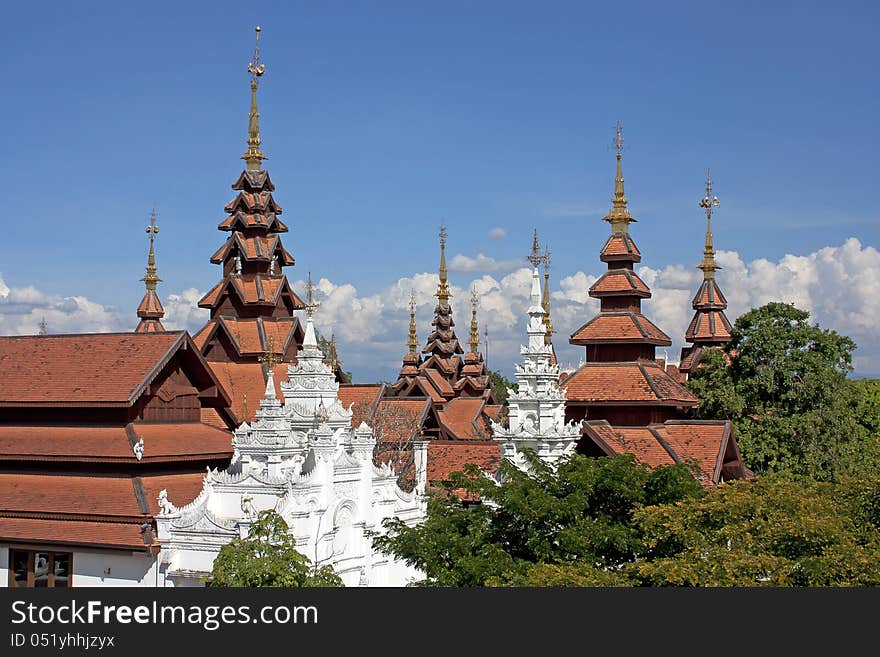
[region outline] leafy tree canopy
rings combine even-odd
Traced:
[[[209,585],[216,587],[333,587],[342,586],[342,581],[329,566],[315,567],[307,557],[296,550],[295,540],[289,532],[287,524],[279,514],[271,509],[260,512],[251,526],[247,538],[237,538],[222,547],[214,563]]]
[[[513,387],[514,383],[505,378],[503,374],[497,371],[490,370],[489,374],[493,395],[497,403],[506,406],[508,397],[508,388]]]
[[[700,418],[733,420],[744,462],[757,473],[831,481],[837,477],[875,472],[880,468],[880,438],[864,422],[871,414],[870,394],[859,395],[859,390],[845,377],[852,369],[852,353],[856,344],[847,337],[809,322],[809,313],[790,304],[770,303],[738,317],[725,353],[715,349],[704,350],[699,366],[689,379],[688,388],[702,399],[696,415]]]
[[[622,583],[612,572],[644,550],[640,531],[633,521],[633,511],[648,505],[674,502],[703,494],[700,486],[685,465],[663,466],[650,470],[631,456],[591,458],[575,454],[554,471],[531,454],[532,473],[526,474],[505,461],[501,466],[501,484],[482,474],[472,465],[462,473],[452,473],[449,490],[465,490],[483,500],[482,504],[466,507],[451,493],[430,498],[426,522],[411,528],[396,520],[385,521],[391,533],[373,538],[375,547],[400,558],[425,573],[424,586],[536,585],[540,582],[562,583]]]

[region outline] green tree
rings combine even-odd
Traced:
[[[497,403],[507,407],[508,389],[514,386],[514,383],[505,378],[503,374],[497,371],[490,370],[489,374],[493,395]]]
[[[647,552],[623,570],[642,585],[711,586],[873,586],[880,585],[880,480],[875,479],[846,479],[836,483],[775,480],[729,483],[711,490],[703,497],[692,497],[677,503],[641,508],[634,513],[642,533]]]
[[[215,561],[208,585],[216,587],[333,587],[342,586],[342,581],[329,566],[317,566],[312,564],[306,556],[297,551],[295,541],[282,517],[272,509],[260,512],[251,526],[247,538],[237,538],[222,547]]]
[[[463,490],[484,500],[482,504],[466,507],[451,493],[430,498],[426,522],[411,528],[399,520],[387,520],[388,535],[373,537],[374,546],[425,572],[424,586],[532,585],[539,581],[553,581],[623,583],[626,579],[614,575],[619,566],[632,560],[642,549],[640,530],[632,521],[634,511],[649,504],[670,503],[702,494],[701,487],[685,465],[663,466],[650,470],[631,456],[591,458],[575,454],[554,471],[530,453],[532,471],[528,474],[503,461],[500,484],[469,464],[463,473],[453,473],[447,490]],[[539,565],[559,568],[534,570]]]
[[[859,422],[869,431],[876,436],[880,433],[880,379],[855,379],[848,382],[855,406],[855,411]]]
[[[701,398],[698,418],[733,419],[745,464],[757,473],[828,480],[841,476],[876,472],[880,464],[880,442],[859,420],[857,398],[846,376],[852,369],[852,353],[856,344],[847,337],[809,322],[809,313],[790,304],[770,303],[746,313],[737,319],[725,354],[731,365],[724,367],[725,355],[714,349],[704,350],[699,367],[688,382],[688,387]]]

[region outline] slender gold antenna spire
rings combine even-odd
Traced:
[[[414,290],[411,292],[409,304],[410,313],[409,332],[407,345],[410,353],[413,354],[417,354],[419,345],[416,330],[416,323],[415,319],[416,303]]]
[[[246,161],[248,170],[259,171],[261,167],[261,161],[267,158],[260,149],[261,143],[259,123],[259,113],[257,105],[257,98],[258,80],[265,72],[265,67],[260,60],[260,50],[259,46],[261,30],[261,26],[255,26],[256,42],[253,58],[247,69],[251,76],[251,105],[249,115],[248,138],[247,142],[248,148],[242,158]]]
[[[470,333],[468,342],[471,352],[475,354],[478,353],[480,344],[478,323],[477,318],[477,310],[479,303],[479,298],[476,287],[472,287],[471,294],[472,314],[470,326]]]
[[[534,269],[538,267],[542,260],[542,256],[540,254],[540,246],[538,238],[538,233],[536,228],[534,232],[532,248],[531,253],[525,258],[533,265]]]
[[[312,281],[311,272],[308,272],[308,276],[306,286],[307,300],[305,304],[306,311],[309,318],[313,317],[315,309],[321,304],[314,300],[314,289],[315,287]]]
[[[612,142],[617,151],[616,157],[617,163],[615,180],[614,197],[612,201],[612,210],[603,220],[610,222],[612,234],[628,232],[628,223],[636,221],[631,215],[627,207],[628,202],[625,196],[621,161],[622,157],[621,153],[624,142],[620,120],[616,124],[616,133]]]
[[[155,291],[157,287],[157,283],[161,281],[157,274],[157,269],[154,248],[154,240],[159,231],[159,228],[156,223],[156,213],[154,207],[151,212],[150,224],[146,228],[146,232],[149,236],[150,244],[148,256],[148,261],[145,276],[140,280],[144,282],[147,290],[151,291]]]
[[[711,220],[713,212],[713,208],[718,207],[720,203],[717,196],[713,196],[712,191],[712,182],[709,168],[707,168],[706,195],[700,201],[698,205],[706,211],[707,227],[705,238],[704,257],[702,263],[697,267],[704,272],[704,279],[710,279],[714,278],[714,272],[720,268],[715,261],[715,254],[711,229]]]
[[[544,266],[544,284],[542,302],[542,307],[544,311],[544,315],[543,322],[546,330],[545,337],[545,344],[551,344],[551,336],[555,331],[552,325],[550,310],[549,271],[550,272],[551,251],[547,247],[542,258]]]
[[[267,370],[272,370],[274,366],[282,362],[282,357],[276,353],[274,336],[270,336],[268,337],[266,350],[256,360],[266,366]]]
[[[440,305],[448,305],[449,299],[451,295],[448,284],[448,275],[445,254],[445,249],[447,234],[445,226],[441,225],[439,234],[441,251],[439,271],[439,283],[436,295]]]
[[[330,341],[328,347],[328,358],[330,361],[330,365],[333,370],[335,370],[339,362],[338,357],[337,347],[335,339],[335,333],[331,333]]]

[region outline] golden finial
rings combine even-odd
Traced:
[[[445,249],[447,234],[445,225],[441,225],[439,234],[440,238],[441,253],[439,271],[439,283],[436,295],[440,305],[447,305],[451,296],[448,284],[448,279],[445,253]]]
[[[707,168],[706,195],[700,201],[698,205],[706,211],[707,227],[705,239],[704,256],[702,263],[697,267],[704,271],[704,279],[709,279],[714,278],[714,271],[721,268],[715,263],[715,256],[711,226],[711,219],[713,212],[713,208],[718,207],[720,203],[717,197],[712,194],[712,182],[709,168]]]
[[[478,353],[479,347],[479,332],[477,318],[477,310],[479,303],[479,297],[475,286],[471,291],[472,316],[470,326],[470,334],[468,342],[470,349],[474,354]]]
[[[265,72],[265,67],[260,60],[260,50],[259,46],[261,30],[261,26],[256,26],[255,30],[256,36],[256,43],[253,58],[247,69],[251,76],[251,105],[249,115],[248,139],[247,141],[248,149],[242,157],[246,161],[248,170],[260,171],[261,167],[261,161],[267,158],[260,149],[261,143],[259,124],[259,114],[257,106],[257,96],[258,80]]]
[[[532,267],[537,268],[541,262],[540,247],[537,229],[535,229],[534,232],[532,248],[531,253],[525,258],[534,266]]]
[[[552,325],[550,309],[549,273],[550,269],[551,253],[547,247],[542,258],[544,266],[544,284],[542,302],[542,307],[544,311],[544,315],[543,322],[545,326],[545,344],[550,344],[551,340],[551,336],[555,331]]]
[[[159,231],[159,228],[156,223],[156,213],[154,207],[151,212],[150,224],[146,228],[146,232],[149,236],[150,244],[148,256],[148,261],[145,275],[141,280],[145,283],[146,290],[155,291],[157,287],[157,283],[161,281],[157,274],[157,271],[154,248],[154,240]]]
[[[311,272],[308,272],[308,276],[306,285],[307,299],[305,306],[307,314],[309,318],[313,317],[314,311],[320,304],[320,303],[314,300],[314,291],[315,287],[312,281]]]
[[[48,329],[46,321],[44,315],[38,325],[39,327],[39,335],[47,335],[48,333]]]
[[[335,370],[339,362],[338,358],[337,347],[335,339],[335,333],[331,333],[331,336],[328,347],[328,359],[330,360],[330,364],[331,368]]]
[[[282,356],[276,353],[275,346],[274,336],[269,336],[267,342],[267,348],[258,359],[259,362],[266,366],[267,370],[272,370],[274,366],[282,362]]]
[[[603,220],[610,222],[612,234],[628,232],[628,223],[637,221],[631,216],[627,207],[627,201],[624,191],[624,181],[621,162],[622,157],[621,153],[624,141],[622,133],[622,128],[619,120],[616,124],[616,134],[612,141],[617,151],[616,157],[617,163],[615,180],[614,197],[612,200],[612,210]]]
[[[414,290],[411,292],[409,304],[410,313],[409,334],[407,345],[411,354],[417,354],[419,345],[417,337],[415,317],[416,303]]]

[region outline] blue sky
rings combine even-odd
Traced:
[[[146,222],[154,202],[159,214],[160,291],[206,290],[220,275],[208,259],[224,238],[215,228],[242,164],[249,98],[246,66],[253,49],[253,25],[263,25],[262,54],[268,70],[259,92],[264,150],[290,232],[284,239],[299,264],[287,275],[299,279],[307,272],[356,285],[359,295],[376,294],[398,279],[436,268],[436,227],[447,224],[450,254],[522,260],[534,226],[550,246],[559,278],[580,271],[596,273],[613,179],[612,125],[622,120],[625,139],[624,170],[636,238],[647,266],[694,265],[700,260],[704,217],[696,206],[710,165],[722,203],[715,224],[716,244],[747,261],[813,253],[854,236],[864,246],[878,246],[880,205],[875,186],[880,108],[874,28],[880,15],[875,3],[741,3],[509,2],[403,2],[17,3],[3,9],[6,26],[0,61],[6,92],[0,111],[5,137],[1,171],[7,188],[7,212],[0,252],[0,273],[8,286],[32,286],[49,295],[80,295],[132,315],[142,291]],[[474,274],[459,272],[452,279],[465,287]],[[498,226],[507,232],[503,240],[488,237]]]

